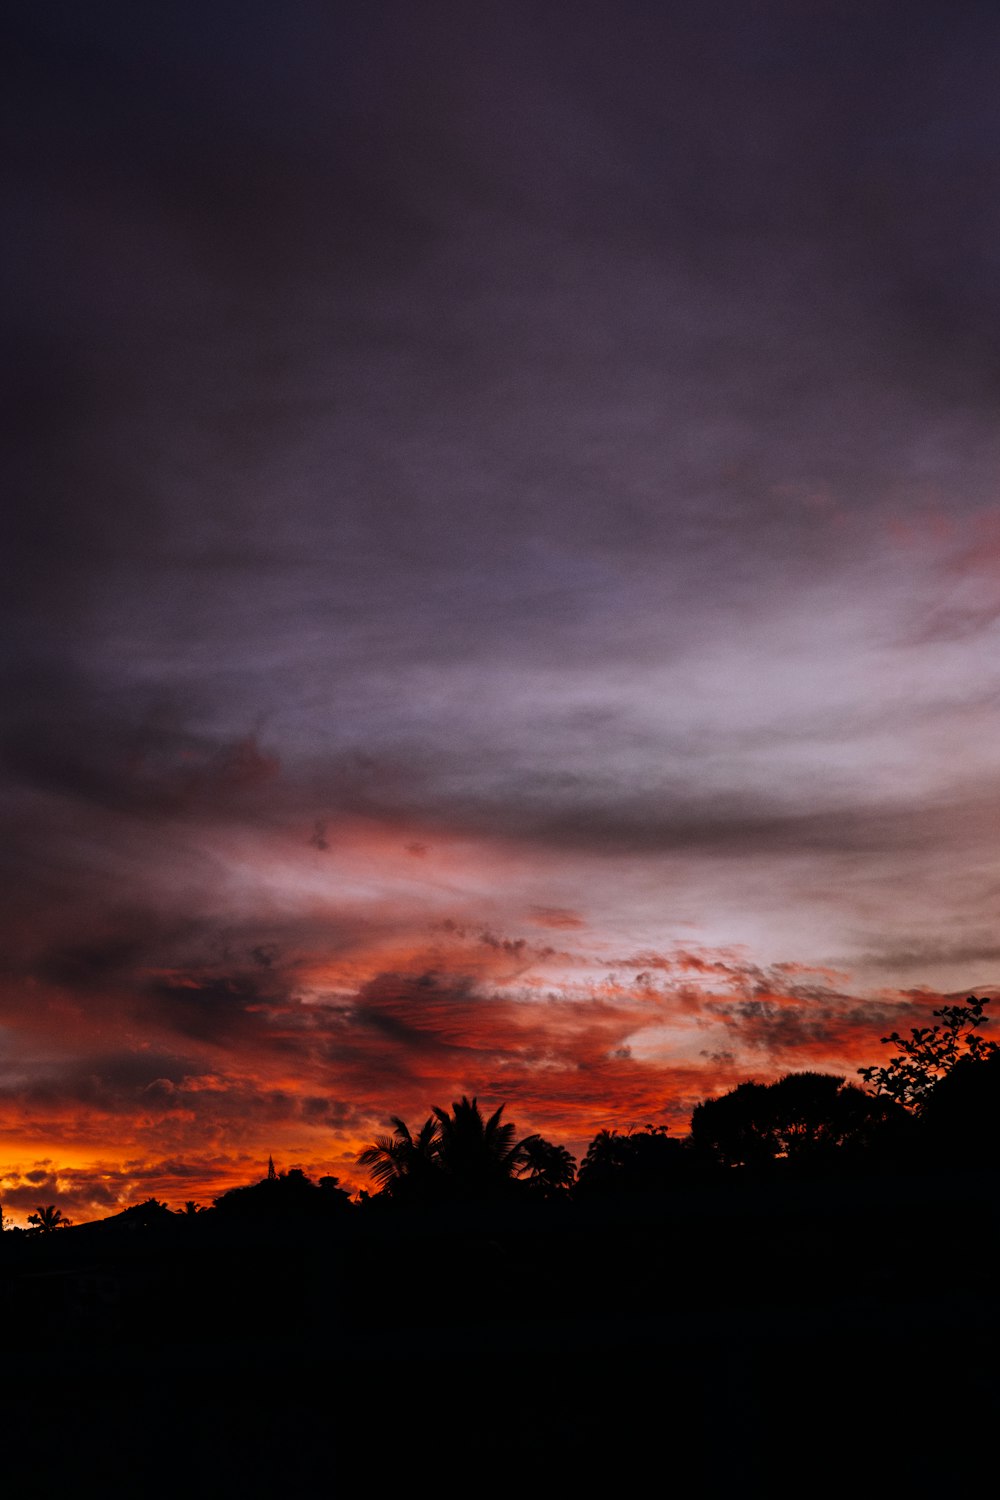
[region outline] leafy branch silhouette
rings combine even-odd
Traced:
[[[895,1031],[880,1040],[883,1044],[896,1046],[899,1050],[885,1065],[858,1069],[860,1077],[879,1094],[887,1095],[917,1113],[921,1111],[935,1085],[962,1059],[981,1061],[1000,1051],[999,1043],[981,1036],[979,1029],[990,1021],[985,1012],[989,999],[972,995],[960,1004],[946,1005],[932,1013],[938,1024],[927,1027],[913,1027],[907,1039]]]

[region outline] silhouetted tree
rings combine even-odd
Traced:
[[[572,1186],[576,1171],[575,1160],[566,1147],[550,1143],[539,1135],[535,1135],[522,1142],[521,1162],[517,1170],[519,1175],[534,1195],[548,1199],[564,1194]]]
[[[747,1082],[717,1099],[701,1102],[692,1113],[691,1140],[694,1153],[724,1166],[760,1166],[778,1159],[815,1165],[847,1152],[856,1158],[895,1138],[905,1125],[905,1113],[890,1099],[878,1099],[836,1075],[808,1071],[788,1074],[769,1085]]]
[[[884,1065],[858,1069],[860,1076],[878,1094],[884,1094],[919,1113],[935,1087],[963,1058],[981,1062],[999,1051],[997,1042],[980,1036],[980,1028],[989,1022],[984,1012],[989,1000],[972,995],[961,1004],[946,1005],[932,1013],[939,1025],[911,1028],[910,1037],[905,1039],[896,1031],[881,1039],[883,1044],[897,1046],[900,1051]]]
[[[703,1101],[696,1106],[691,1117],[691,1147],[699,1157],[726,1166],[759,1166],[774,1159],[779,1150],[771,1124],[766,1085],[747,1080],[718,1098]]]
[[[516,1141],[516,1126],[502,1122],[503,1104],[485,1120],[475,1098],[454,1101],[451,1111],[436,1106],[415,1138],[402,1118],[393,1117],[394,1135],[380,1136],[357,1156],[358,1164],[366,1167],[380,1187],[380,1194],[399,1199],[433,1201],[440,1199],[489,1196],[509,1186],[524,1166],[524,1154],[528,1139]]]
[[[439,1129],[438,1122],[432,1114],[424,1123],[415,1138],[405,1121],[398,1117],[392,1117],[393,1136],[376,1136],[373,1143],[362,1150],[357,1157],[358,1164],[366,1168],[379,1187],[380,1192],[395,1198],[418,1199],[433,1196],[442,1174],[437,1154]]]
[[[451,1190],[461,1196],[488,1196],[500,1191],[510,1183],[521,1167],[528,1138],[517,1142],[515,1124],[501,1122],[503,1104],[485,1121],[475,1099],[463,1098],[453,1102],[451,1113],[437,1106],[433,1109],[439,1128],[436,1155]]]
[[[591,1141],[579,1171],[576,1191],[579,1196],[661,1192],[673,1186],[686,1165],[686,1155],[683,1143],[668,1136],[667,1127],[648,1125],[645,1129],[622,1132],[604,1129]]]
[[[48,1234],[60,1229],[71,1227],[72,1221],[65,1217],[58,1208],[53,1205],[39,1206],[36,1213],[29,1215],[28,1222],[37,1234]]]

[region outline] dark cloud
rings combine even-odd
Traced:
[[[900,991],[874,999],[854,996],[816,985],[789,985],[778,991],[762,982],[751,996],[735,1000],[711,998],[704,1000],[703,1015],[721,1020],[744,1057],[758,1053],[769,1071],[790,1071],[835,1059],[860,1058],[867,1062],[880,1060],[881,1037],[888,1032],[932,1023],[932,1009],[946,1003],[947,997],[924,990],[910,992]]]
[[[986,935],[980,935],[964,941],[951,943],[928,939],[924,936],[911,935],[900,947],[864,955],[858,960],[863,964],[898,974],[903,971],[926,970],[943,966],[950,968],[979,965],[987,965],[993,968],[1000,967],[1000,947]],[[905,934],[896,934],[900,938],[905,938]]]

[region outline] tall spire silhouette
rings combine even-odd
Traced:
[[[267,1181],[275,1181],[277,1176],[273,1160],[273,1156],[269,1154],[268,1163]]]

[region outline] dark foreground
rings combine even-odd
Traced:
[[[582,1485],[645,1490],[650,1469],[658,1489],[706,1494],[979,1492],[978,1466],[991,1470],[998,1396],[998,1177],[991,1172],[824,1182],[734,1180],[732,1186],[598,1204],[540,1204],[362,1217],[327,1225],[234,1226],[196,1220],[142,1232],[95,1234],[86,1226],[37,1239],[3,1235],[5,1486],[54,1495],[83,1483],[129,1496],[346,1493],[364,1485],[460,1490]]]

